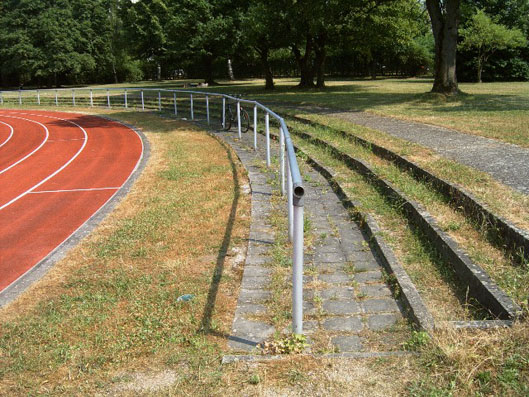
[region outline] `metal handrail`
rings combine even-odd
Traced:
[[[55,105],[59,107],[58,93],[68,91],[72,93],[72,105],[76,106],[80,99],[76,92],[89,90],[90,106],[94,106],[93,91],[106,91],[106,104],[108,108],[112,107],[109,92],[114,91],[123,91],[123,107],[128,109],[129,91],[140,91],[141,99],[141,109],[146,110],[143,92],[158,92],[158,110],[162,111],[162,93],[171,93],[174,104],[174,114],[178,117],[177,94],[189,94],[190,118],[194,121],[194,100],[193,95],[205,97],[207,123],[210,124],[210,112],[209,97],[222,97],[222,124],[225,126],[226,100],[235,102],[237,107],[237,127],[239,138],[241,138],[241,104],[253,105],[254,113],[254,149],[257,150],[257,134],[258,108],[265,113],[266,159],[267,166],[271,167],[270,154],[270,131],[269,120],[271,115],[279,124],[280,135],[279,140],[280,178],[281,195],[287,195],[288,222],[288,236],[293,245],[292,256],[293,265],[292,274],[293,285],[292,296],[292,329],[295,334],[303,334],[303,264],[304,242],[304,188],[294,148],[288,128],[283,118],[264,105],[256,101],[244,99],[226,94],[182,89],[168,89],[141,87],[126,87],[120,88],[111,87],[107,88],[71,88],[16,90],[0,91],[0,105],[4,105],[4,94],[18,94],[18,104],[23,105],[23,94],[36,93],[37,105],[41,105],[41,93],[51,92],[55,94]]]

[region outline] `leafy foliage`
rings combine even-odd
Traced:
[[[398,0],[332,0],[324,2],[313,0],[52,0],[4,0],[0,5],[0,80],[2,86],[34,85],[39,86],[130,81],[142,79],[164,79],[185,76],[203,79],[212,85],[216,78],[227,77],[229,59],[237,77],[265,76],[267,88],[274,88],[273,76],[301,76],[300,87],[324,87],[326,78],[333,75],[364,76],[415,76],[435,70],[434,43],[426,6],[436,1]],[[526,37],[529,32],[529,0],[462,0],[462,24],[470,29],[477,7],[498,18],[493,23],[520,30]],[[514,49],[510,46],[500,46],[485,60],[496,77],[529,79],[529,48],[523,45]],[[460,58],[467,67],[457,69],[464,77],[465,69],[474,68],[477,51],[465,37]]]
[[[471,19],[467,27],[461,31],[463,39],[460,45],[461,48],[476,51],[477,77],[478,82],[481,82],[482,68],[492,54],[499,50],[521,47],[526,45],[526,40],[522,32],[518,29],[510,29],[500,24],[495,23],[492,18],[487,15],[480,9]]]

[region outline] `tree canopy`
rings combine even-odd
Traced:
[[[458,60],[468,69],[487,62],[487,69],[502,73],[503,78],[529,78],[529,49],[520,36],[529,37],[529,0],[281,0],[4,0],[0,4],[0,82],[2,86],[34,85],[40,86],[131,81],[141,79],[164,79],[184,76],[203,79],[210,84],[228,75],[227,62],[230,58],[236,78],[264,76],[269,90],[274,87],[274,76],[299,76],[300,87],[323,87],[328,76],[375,76],[382,75],[413,76],[433,70],[437,76],[447,76],[453,72],[447,84],[450,90],[457,86],[455,67],[457,44],[460,40]],[[496,15],[488,27],[500,24],[517,32],[516,46],[496,43],[493,50],[471,44],[472,29],[477,29],[475,15]],[[528,72],[509,75],[509,70],[519,71],[526,67]],[[499,67],[501,60],[517,67]],[[464,27],[458,36],[459,19]]]

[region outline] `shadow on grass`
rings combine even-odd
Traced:
[[[412,79],[408,80],[389,80],[389,84],[402,85],[402,92],[384,92],[380,87],[381,80],[363,80],[351,81],[339,86],[330,85],[322,89],[301,89],[293,85],[279,85],[273,90],[266,90],[262,87],[254,84],[228,84],[206,89],[208,91],[214,91],[224,93],[241,94],[245,97],[261,101],[266,105],[314,105],[333,108],[337,110],[360,111],[372,110],[382,106],[406,105],[417,110],[445,113],[470,112],[517,111],[524,111],[529,110],[529,102],[525,96],[516,94],[484,93],[469,94],[464,92],[456,96],[445,96],[429,92],[429,79]],[[419,84],[428,85],[424,92],[407,92],[406,85],[417,85]]]
[[[234,182],[233,191],[234,195],[224,235],[217,257],[216,263],[211,281],[206,303],[201,322],[200,332],[219,334],[218,331],[212,330],[211,324],[220,282],[223,274],[226,258],[230,244],[240,196],[240,184],[235,161],[229,148],[222,144],[225,148],[229,159]],[[220,336],[227,337],[223,332]]]

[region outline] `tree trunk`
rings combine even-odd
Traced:
[[[212,55],[207,55],[205,56],[204,57],[205,77],[205,82],[209,85],[214,85],[216,84],[213,77],[213,63],[214,59]]]
[[[435,43],[435,59],[433,92],[448,94],[455,94],[459,92],[456,74],[456,62],[457,42],[460,8],[460,0],[445,0],[443,8],[441,5],[441,0],[426,0],[427,8],[430,16]]]
[[[326,40],[327,36],[325,31],[321,31],[316,39],[315,54],[315,67],[317,75],[317,79],[316,88],[325,88],[325,71],[326,49]]]
[[[300,70],[300,82],[297,87],[304,88],[314,88],[314,69],[311,63],[312,58],[313,46],[313,39],[311,35],[307,35],[305,53],[302,57],[298,47],[294,45],[292,49]]]
[[[261,63],[265,74],[265,89],[270,90],[274,89],[274,85],[273,74],[268,60],[269,52],[269,48],[265,47],[261,47],[263,48],[256,48],[256,50],[260,56]]]
[[[227,61],[228,69],[228,74],[230,81],[234,81],[235,79],[233,71],[232,63],[230,58],[229,57]]]
[[[117,84],[118,82],[118,78],[116,68],[115,58],[113,56],[112,58],[112,70],[114,79],[114,83]]]
[[[369,64],[369,70],[371,77],[372,80],[376,80],[377,76],[376,60],[375,62],[374,58]]]

